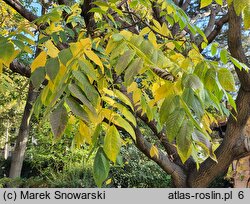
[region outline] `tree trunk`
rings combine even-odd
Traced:
[[[26,146],[28,141],[30,126],[30,121],[33,104],[36,99],[38,95],[38,92],[35,92],[33,86],[30,81],[29,88],[29,89],[26,103],[23,115],[22,120],[17,138],[15,149],[12,156],[11,168],[10,169],[9,177],[12,178],[20,177],[25,154]]]
[[[4,159],[7,160],[9,155],[8,141],[9,139],[9,119],[7,120],[6,131],[5,145],[4,152]]]
[[[207,160],[201,164],[199,171],[191,169],[191,173],[188,179],[189,187],[206,187],[221,173],[225,172],[226,170],[233,161],[234,160],[250,154],[247,147],[245,145],[245,136],[243,132],[250,115],[250,74],[243,70],[241,71],[236,67],[236,71],[238,75],[241,85],[236,101],[237,113],[232,113],[236,116],[237,120],[232,116],[229,117],[227,128],[224,139],[222,143],[215,153],[217,157],[218,163],[210,159]],[[241,36],[241,17],[236,15],[233,5],[229,9],[229,22],[228,41],[229,49],[233,57],[242,62],[249,65],[246,57],[243,50]]]

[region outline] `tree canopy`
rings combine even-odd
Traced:
[[[147,156],[158,164],[166,173],[171,174],[175,187],[197,187],[206,186],[235,159],[249,154],[249,141],[242,133],[249,116],[250,82],[247,57],[243,48],[241,37],[243,30],[241,18],[245,30],[250,29],[250,1],[230,0],[226,1],[218,0],[184,1],[161,0],[97,1],[88,0],[80,1],[38,1],[38,6],[34,6],[27,1],[0,0],[1,13],[0,42],[0,62],[1,84],[8,84],[9,69],[29,79],[29,89],[11,168],[10,177],[19,176],[30,127],[30,117],[34,114],[40,124],[49,119],[55,139],[60,139],[66,130],[74,134],[74,143],[77,148],[89,147],[89,155],[94,154],[93,175],[96,183],[99,187],[107,179],[111,164],[116,165],[121,146],[131,141]],[[229,118],[226,135],[217,149],[211,139],[212,125],[217,124],[220,118]],[[228,31],[227,47],[221,47],[218,42],[213,43],[223,29]],[[153,134],[148,138],[143,133],[143,126],[150,128]],[[236,85],[232,64],[238,75],[240,86]],[[239,95],[235,101],[235,92]],[[196,20],[206,18],[202,21]]]

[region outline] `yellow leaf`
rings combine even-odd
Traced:
[[[142,29],[140,33],[141,37],[142,36],[149,33],[151,31],[149,27],[146,27]]]
[[[51,91],[53,92],[55,87],[54,88],[54,83],[50,80],[49,79],[47,75],[46,74],[46,79],[48,79],[49,83],[48,81],[48,86]]]
[[[136,82],[132,82],[127,88],[127,92],[129,93],[135,91],[137,88],[138,90],[137,83]]]
[[[36,68],[40,67],[44,67],[46,63],[46,61],[47,55],[45,51],[42,51],[34,60],[31,65],[31,72],[33,72],[37,69]]]
[[[117,45],[116,41],[115,43],[112,39],[110,39],[106,47],[106,51],[105,49],[106,54],[110,54],[112,51]]]
[[[47,53],[50,57],[54,58],[58,56],[59,51],[52,42],[53,41],[49,40],[45,42],[45,46],[47,49]]]
[[[51,23],[50,26],[45,30],[49,33],[47,34],[50,34],[61,31],[62,30],[63,30],[61,25],[59,25],[55,23]]]
[[[193,62],[195,66],[196,65],[202,61],[203,61],[203,59],[202,55],[199,53],[200,52],[195,49],[191,49],[188,54],[188,55]]]
[[[166,43],[166,45],[169,49],[174,50],[175,48],[175,44],[173,42],[170,42]]]
[[[77,42],[75,43],[71,43],[70,46],[71,54],[72,52],[73,57],[77,57],[81,51],[82,51],[84,47],[81,42]]]
[[[207,116],[209,115],[204,114],[202,119],[202,123],[206,131],[208,131],[209,134],[213,133],[212,132],[212,130],[210,128],[211,122],[209,117]]]
[[[109,178],[106,182],[106,185],[109,185],[112,181],[111,177],[110,180]]]
[[[91,130],[84,122],[80,121],[79,128],[78,130],[84,141],[85,142],[88,144],[91,144],[92,142],[92,137]]]
[[[157,102],[162,99],[166,97],[172,93],[173,91],[173,84],[170,82],[166,82],[163,86],[159,87],[154,93],[155,102]]]
[[[212,0],[201,0],[200,7],[201,8],[202,8],[206,7],[212,3]]]
[[[179,66],[185,70],[188,70],[190,68],[191,62],[189,58],[184,59],[181,63],[181,66]]]
[[[163,23],[162,30],[161,30],[163,35],[166,36],[171,36],[171,33],[168,28],[166,23]]]
[[[92,45],[91,39],[89,38],[84,38],[86,39],[81,39],[80,42],[85,49],[91,49]]]
[[[3,69],[3,65],[1,61],[0,62],[0,76],[1,76]]]
[[[93,51],[85,49],[87,50],[84,51],[87,57],[101,68],[102,72],[103,74],[104,72],[104,67],[101,60],[100,59]]]
[[[76,122],[76,117],[72,115],[71,114],[68,120],[68,124],[74,125],[73,124],[75,125],[77,121]]]
[[[140,89],[136,89],[133,93],[133,100],[135,104],[139,102],[140,102],[142,94],[141,90]]]
[[[157,156],[155,157],[159,158],[159,152],[156,146],[152,145],[150,151],[150,156],[152,157]]]
[[[128,40],[132,37],[132,33],[124,29],[125,30],[123,30],[119,33],[124,36],[126,40]]]
[[[153,18],[153,23],[158,30],[160,31],[162,28],[159,22],[154,19]]]
[[[157,39],[154,33],[152,32],[150,32],[148,36],[149,41],[153,44],[155,48],[158,48]]]
[[[50,90],[49,86],[46,86],[43,90],[41,94],[41,101],[46,107],[48,105],[47,100],[46,100],[48,96],[48,94]]]
[[[167,12],[168,14],[175,13],[175,8],[174,10],[173,6],[169,5],[167,7]]]

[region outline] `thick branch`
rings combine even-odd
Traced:
[[[156,122],[153,120],[154,121],[149,121],[146,115],[141,115],[142,111],[136,111],[136,116],[140,118],[152,131],[157,138],[158,138],[165,150],[168,154],[169,156],[175,163],[184,168],[184,166],[180,159],[179,155],[178,155],[176,147],[175,147],[169,142],[165,133],[165,130],[163,130],[160,132],[159,133],[156,126]]]
[[[83,4],[81,6],[82,13],[81,14],[84,19],[88,33],[92,35],[94,30],[96,29],[96,25],[94,17],[94,13],[92,12],[88,12],[94,7],[96,6],[92,3],[95,1],[91,0],[84,0]]]
[[[228,167],[234,159],[242,157],[249,154],[249,144],[245,144],[246,139],[243,133],[245,127],[248,120],[250,116],[250,83],[249,74],[244,71],[240,71],[236,68],[241,84],[236,101],[237,109],[237,113],[234,114],[238,120],[231,116],[229,118],[227,129],[222,143],[215,153],[217,157],[218,163],[215,162],[209,159],[202,163],[199,171],[193,170],[188,180],[190,187],[207,187],[212,180],[216,178],[219,174],[219,172],[225,172]],[[232,5],[229,9],[229,23],[228,42],[231,53],[237,59],[242,62],[247,63],[247,60],[243,51],[241,37],[241,18],[237,16]]]
[[[172,176],[173,180],[175,186],[182,187],[186,187],[186,177],[185,173],[181,167],[180,167],[170,160],[168,156],[163,153],[162,151],[158,150],[159,152],[158,156],[156,155],[152,157],[150,155],[150,150],[152,145],[144,138],[138,126],[135,128],[136,138],[136,145],[140,151],[141,151],[149,158],[154,161],[166,172]]]
[[[242,22],[241,17],[236,15],[236,14],[232,5],[229,9],[229,19],[230,25],[229,23],[228,40],[229,49],[230,51],[232,56],[236,58],[239,61],[246,64],[249,68],[250,66],[250,65],[244,52],[242,45],[242,36],[241,38]],[[248,73],[244,70],[240,71],[237,67],[235,68],[238,75],[239,79],[241,83],[241,86],[244,90],[249,91],[250,91],[250,74]]]
[[[213,31],[209,34],[207,38],[208,42],[209,43],[210,43],[217,37],[221,30],[224,24],[226,24],[228,21],[228,15],[223,16],[220,20],[219,20],[215,23],[215,27]]]
[[[25,66],[25,65],[21,63],[16,60],[14,60],[10,65],[10,69],[14,72],[19,74],[28,78],[30,78],[31,72],[30,68],[29,66]]]
[[[21,5],[22,4],[18,1],[14,0],[4,0],[5,3],[9,5],[14,9],[21,15],[26,19],[31,22],[37,19],[38,17],[34,14]]]
[[[173,160],[172,160],[171,156],[167,155],[165,155],[162,151],[158,149],[159,154],[157,157],[156,155],[152,157],[150,155],[150,150],[152,146],[152,144],[146,140],[144,136],[142,134],[138,126],[136,127],[134,127],[134,128],[136,135],[136,139],[135,143],[139,150],[142,152],[149,158],[158,164],[162,169],[173,177],[173,181],[175,186],[178,187],[186,187],[186,175],[183,168],[182,167],[177,161]],[[135,106],[131,94],[127,94],[126,87],[122,86],[120,89],[130,100],[133,105],[135,110],[136,116],[137,117],[144,121],[158,138],[161,142],[165,148],[167,152],[176,156],[176,150],[167,140],[166,135],[162,133],[158,133],[156,126],[154,122],[155,121],[149,121],[147,117],[147,116],[141,114],[141,111],[138,110],[138,106]],[[120,79],[119,76],[118,79]]]

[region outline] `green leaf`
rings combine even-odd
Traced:
[[[207,138],[204,134],[199,131],[195,129],[192,135],[192,139],[195,140],[193,141],[203,148],[206,152],[212,159],[216,161],[216,157],[214,153],[212,148],[212,144],[209,138]]]
[[[84,105],[94,114],[96,115],[96,111],[95,109],[89,101],[85,96],[80,88],[80,87],[75,84],[70,84],[69,83],[68,88],[72,95],[80,100],[83,104]]]
[[[120,40],[124,39],[123,35],[119,34],[114,34],[113,33],[112,38],[115,42],[122,41]]]
[[[131,61],[134,57],[135,56],[135,52],[129,49],[130,50],[128,50],[122,55],[121,56],[118,60],[117,65],[116,63],[115,70],[118,75],[119,75],[125,70]]]
[[[121,145],[122,144],[121,141],[120,135],[118,131],[114,125],[113,125],[108,128],[108,129],[105,136],[104,141],[103,149],[105,153],[110,160],[115,163],[118,155],[120,151]]]
[[[79,85],[91,103],[95,106],[98,104],[99,100],[99,94],[93,85],[91,84],[90,83],[88,79],[81,71],[77,70],[78,71],[72,71],[72,73],[76,80],[80,83]]]
[[[85,110],[77,103],[73,97],[69,96],[70,97],[66,98],[66,102],[71,110],[72,110],[73,113],[87,123],[89,122],[89,119],[87,114]]]
[[[104,117],[106,117],[111,122],[120,127],[121,127],[130,134],[133,139],[136,140],[136,138],[134,130],[132,126],[124,119],[119,115],[116,113],[108,109],[102,109],[102,111],[104,115]]]
[[[126,85],[130,85],[134,80],[134,78],[139,72],[143,66],[143,60],[139,58],[136,58],[129,66],[125,72],[124,79]]]
[[[9,63],[11,63],[10,60],[12,59],[12,55],[13,55],[15,50],[14,49],[14,45],[11,43],[4,43],[0,45],[0,59],[2,59],[4,64],[6,64],[8,66]]]
[[[245,29],[249,29],[250,27],[250,3],[243,11],[243,15],[244,25]]]
[[[103,182],[107,179],[109,173],[110,167],[109,161],[106,156],[102,148],[100,147],[97,152],[94,160],[93,173],[94,178],[95,182],[99,188],[100,187],[101,187]]]
[[[60,64],[58,58],[51,58],[49,59],[48,59],[46,63],[45,68],[47,74],[53,82],[54,78],[55,79],[60,68]]]
[[[222,49],[220,53],[220,57],[221,61],[225,64],[228,62],[228,58],[227,57],[228,53],[226,49]]]
[[[235,111],[237,111],[237,109],[235,101],[232,96],[228,93],[226,91],[228,101],[231,106],[232,106]]]
[[[169,97],[165,98],[165,99],[162,105],[161,104],[160,113],[160,120],[161,124],[164,124],[167,120],[169,116],[176,108],[177,107],[180,105],[179,96],[171,95]]]
[[[189,158],[192,152],[192,145],[191,140],[192,134],[194,130],[194,128],[193,123],[189,120],[184,120],[184,121],[176,137],[176,140],[177,150],[183,163]]]
[[[217,83],[216,81],[217,75],[215,70],[213,69],[208,69],[205,75],[204,82],[205,86],[208,90],[213,91],[215,88],[215,84],[217,87]]]
[[[220,70],[219,68],[218,75],[218,79],[222,87],[227,91],[235,91],[235,89],[236,91],[234,78],[231,72],[226,68],[221,68]]]
[[[218,43],[213,43],[211,46],[211,52],[212,56],[216,55],[217,54],[217,50],[219,45]]]
[[[193,88],[191,89],[196,90],[204,87],[203,86],[203,85],[198,76],[197,76],[193,74],[189,74],[185,76],[183,76],[182,82],[182,86],[188,88]]]
[[[201,0],[200,4],[200,8],[203,8],[211,4],[212,2],[212,0]]]
[[[249,4],[249,0],[235,0],[233,1],[234,5],[234,8],[237,15],[239,16],[245,7]]]
[[[81,68],[81,69],[85,74],[85,75],[89,76],[94,80],[98,81],[97,74],[93,66],[89,61],[85,60],[78,60],[79,65]]]
[[[116,89],[114,89],[114,93],[117,98],[121,101],[127,105],[133,110],[134,110],[134,108],[129,98],[124,94],[118,90]]]
[[[57,106],[55,110],[51,113],[50,118],[50,122],[53,134],[54,134],[55,138],[60,138],[65,130],[68,120],[68,116],[67,111],[64,105],[61,102],[61,104]]]
[[[66,48],[68,49],[65,49],[61,51],[60,51],[58,55],[60,60],[62,63],[62,64],[66,66],[67,65],[67,61],[68,63],[73,57],[72,53],[71,52],[70,48]]]
[[[136,126],[136,121],[135,117],[125,106],[121,104],[116,102],[116,101],[109,97],[103,96],[102,99],[106,102],[113,107],[116,107],[121,114],[130,122],[135,126]]]
[[[113,120],[111,121],[116,125],[117,125],[121,127],[130,134],[133,139],[136,140],[136,138],[134,130],[130,124],[124,119],[120,116],[119,115],[115,115]]]
[[[178,109],[169,115],[169,116],[166,122],[167,136],[170,142],[172,142],[175,138],[181,127],[185,116],[185,112],[184,109]]]
[[[196,95],[194,91],[190,88],[185,88],[182,96],[184,101],[189,105],[199,119],[201,119],[204,113],[204,110],[203,105]]]
[[[41,84],[45,79],[45,75],[46,75],[44,67],[40,67],[38,68],[31,74],[31,78],[30,79],[32,83],[35,88],[39,88]]]

